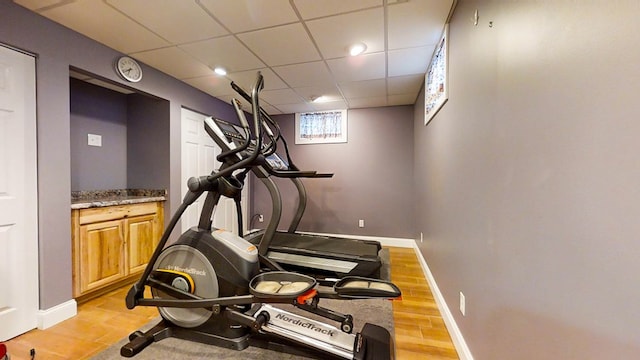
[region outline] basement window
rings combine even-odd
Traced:
[[[295,118],[295,144],[301,144],[338,143],[343,143],[347,142],[347,110],[332,110],[330,111],[323,111],[300,113],[296,113]]]

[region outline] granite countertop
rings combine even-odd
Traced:
[[[166,201],[166,190],[129,189],[119,189],[117,190],[76,191],[71,191],[71,209],[82,209],[100,207],[151,202],[162,201]]]

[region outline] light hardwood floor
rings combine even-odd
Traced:
[[[6,342],[12,360],[31,360],[30,349],[36,349],[35,360],[69,360],[88,359],[104,350],[151,320],[159,314],[155,308],[138,308],[128,311],[123,303],[127,287],[79,305],[78,315],[46,330],[34,330]],[[394,300],[393,304],[396,350],[396,358],[400,360],[420,359],[425,360],[459,359],[457,355],[417,258],[413,249],[399,248],[390,248],[391,275],[392,281],[402,289],[402,300]]]
[[[401,248],[389,248],[390,252],[391,276],[391,281],[397,285],[402,290],[402,299],[393,301],[394,326],[395,332],[396,358],[400,360],[411,360],[415,359],[430,360],[458,359],[458,356],[435,301],[430,288],[425,278],[420,264],[413,249]]]

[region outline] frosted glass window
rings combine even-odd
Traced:
[[[301,113],[296,113],[296,144],[334,143],[340,143],[347,142],[347,110],[334,110],[332,111],[324,111]]]

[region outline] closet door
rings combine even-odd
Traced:
[[[220,167],[221,163],[215,157],[220,154],[221,150],[204,129],[205,115],[183,108],[181,116],[182,120],[181,132],[182,146],[182,181],[182,195],[186,194],[187,188],[187,181],[189,177],[207,175]],[[213,226],[231,231],[238,234],[235,204],[233,200],[222,197],[214,215]],[[198,201],[187,209],[182,219],[182,231],[198,225],[199,217],[205,197],[203,194]],[[248,208],[249,181],[246,181],[242,194],[243,224],[243,232],[246,232]]]
[[[36,141],[35,64],[34,57],[3,47],[0,43],[0,259],[0,342],[36,328],[39,303],[38,265],[38,223]]]

